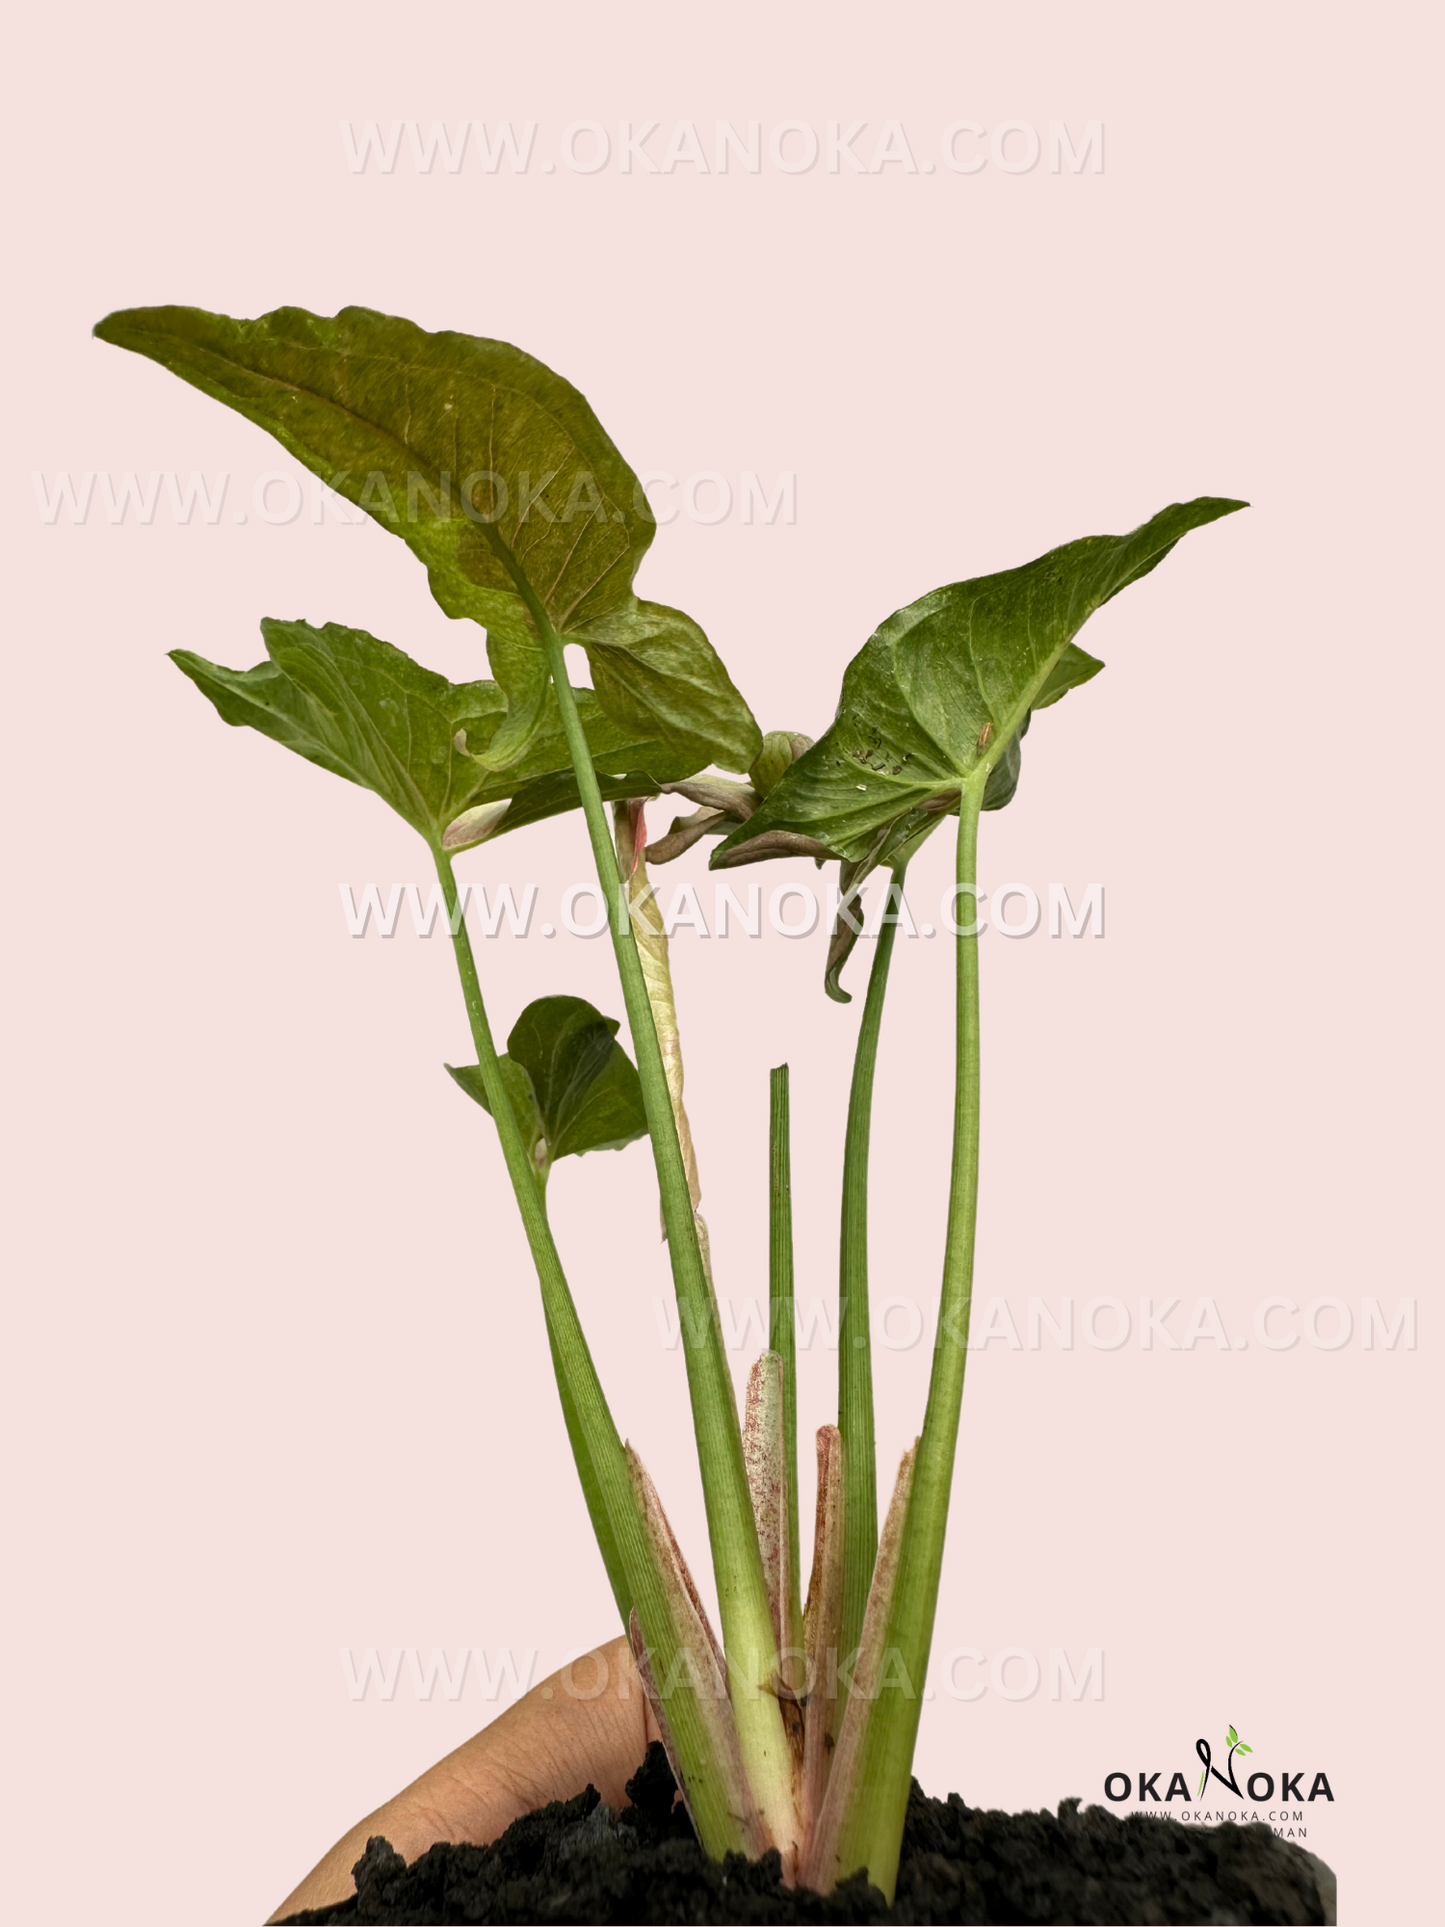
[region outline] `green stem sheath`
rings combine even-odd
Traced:
[[[858,1650],[879,1541],[868,1270],[868,1179],[873,1085],[884,1003],[898,922],[880,924],[856,1046],[846,1128],[841,1214],[838,1408],[844,1471],[844,1548],[840,1658]],[[907,862],[892,870],[887,908],[891,908],[894,889],[901,899]]]
[[[873,1703],[862,1748],[855,1791],[840,1842],[841,1864],[846,1871],[866,1865],[871,1881],[892,1900],[937,1602],[966,1362],[972,1287],[978,1187],[980,1037],[977,932],[956,936],[956,1076],[952,1172],[938,1330],[923,1431],[920,1438],[885,1645],[898,1661],[889,1668],[895,1681]],[[960,804],[955,922],[965,927],[977,923],[976,865],[981,786],[964,788]]]

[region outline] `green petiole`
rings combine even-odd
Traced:
[[[893,1891],[938,1595],[966,1362],[976,1229],[980,1108],[979,972],[976,895],[977,835],[983,783],[964,789],[959,811],[956,912],[955,1078],[952,1168],[938,1331],[923,1430],[918,1446],[884,1649],[898,1657],[897,1681],[884,1687],[871,1708],[840,1840],[839,1866],[868,1868],[870,1879],[890,1895]]]
[[[845,1657],[858,1649],[879,1541],[868,1272],[868,1176],[873,1086],[883,1009],[898,924],[885,918],[880,927],[856,1044],[846,1128],[841,1211],[838,1411],[844,1466],[844,1561],[840,1652]],[[901,899],[907,862],[892,869],[885,909],[892,908],[894,891]]]
[[[799,1523],[800,1515],[797,1422],[795,1285],[792,1212],[789,1066],[774,1067],[770,1075],[769,1344],[781,1359],[789,1541],[793,1551],[788,1625],[783,1643],[791,1656],[801,1653],[804,1642],[802,1612]]]

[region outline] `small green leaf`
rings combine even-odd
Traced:
[[[525,1068],[508,1056],[501,1056],[499,1063],[514,1115],[535,1169],[546,1170],[548,1163],[545,1127],[531,1078]],[[460,1088],[490,1114],[491,1106],[486,1095],[480,1065],[453,1066],[449,1064],[444,1067]]]
[[[508,1052],[500,1060],[513,1108],[535,1166],[544,1178],[557,1158],[605,1149],[620,1149],[647,1133],[639,1074],[616,1040],[618,1021],[604,1017],[585,999],[558,995],[536,1000],[523,1011],[508,1037]],[[447,1067],[451,1076],[480,1106],[490,1111],[478,1066]]]
[[[1236,1729],[1230,1724],[1227,1733],[1227,1737],[1228,1743],[1232,1746],[1237,1743],[1237,1736]]]
[[[328,318],[287,307],[250,321],[174,306],[115,312],[95,327],[97,337],[148,357],[269,431],[292,455],[408,545],[426,566],[432,592],[447,614],[483,624],[492,671],[505,697],[506,715],[484,752],[492,769],[509,768],[530,751],[538,731],[558,723],[536,614],[588,654],[598,704],[613,724],[634,737],[663,742],[699,768],[713,761],[745,770],[762,745],[757,724],[701,629],[682,612],[638,600],[631,584],[657,526],[643,490],[580,392],[541,363],[506,343],[454,333],[429,333],[408,321],[355,307]]]
[[[1242,1742],[1237,1742],[1237,1750],[1242,1753],[1248,1754],[1253,1752],[1253,1748]]]
[[[506,698],[492,681],[453,685],[390,644],[354,628],[268,620],[261,625],[270,660],[244,672],[227,669],[186,650],[173,651],[172,658],[231,725],[249,726],[321,766],[378,794],[432,844],[456,849],[577,804],[577,790],[560,724],[539,730],[528,753],[499,776],[488,767],[483,755],[506,716]],[[674,749],[629,737],[602,712],[591,692],[577,691],[579,711],[599,768],[624,773],[623,794],[655,793],[659,782],[693,772]],[[623,780],[610,774],[601,779],[608,788]],[[519,814],[505,804],[527,798]]]

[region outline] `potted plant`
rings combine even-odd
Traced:
[[[976,855],[980,816],[1011,801],[1031,718],[1100,672],[1074,639],[1093,611],[1161,563],[1181,537],[1244,506],[1211,496],[1166,508],[1128,535],[1079,539],[1009,571],[939,587],[886,619],[845,667],[835,718],[816,742],[789,729],[764,734],[701,628],[683,612],[638,599],[632,584],[656,527],[641,487],[580,393],[521,350],[353,308],[329,319],[286,308],[249,322],[175,306],[113,314],[95,332],[161,364],[270,431],[290,453],[411,547],[441,608],[484,629],[492,678],[455,685],[363,630],[263,621],[266,660],[237,671],[181,650],[173,658],[221,714],[382,797],[427,843],[444,896],[475,1061],[450,1066],[452,1078],[493,1120],[535,1265],[564,1420],[600,1553],[698,1843],[712,1859],[777,1851],[782,1881],[827,1892],[859,1872],[892,1900],[936,1606],[967,1352],[977,1190],[980,1102]],[[867,1189],[872,1082],[897,920],[881,926],[858,1033],[843,1166],[838,1422],[819,1431],[811,1580],[802,1588],[786,1066],[771,1073],[771,1348],[753,1363],[740,1417],[723,1348],[688,1120],[666,942],[647,871],[710,838],[718,868],[800,853],[841,866],[825,989],[840,999],[863,883],[881,869],[900,890],[911,854],[946,824],[956,839],[954,1139],[938,1329],[927,1408],[878,1519],[868,1301]],[[649,1138],[678,1305],[721,1624],[711,1628],[656,1485],[614,1426],[547,1216],[548,1183],[558,1159]],[[453,865],[479,846],[504,864],[510,831],[563,811],[580,811],[608,919],[633,1057],[618,1040],[619,1023],[578,997],[544,997],[514,1017],[502,1052],[475,963]],[[675,796],[696,806],[649,845],[645,809]],[[592,688],[573,688],[563,652],[584,650]]]

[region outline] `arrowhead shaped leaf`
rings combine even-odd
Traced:
[[[792,764],[757,811],[721,844],[711,861],[724,868],[749,841],[777,831],[807,835],[854,864],[884,860],[879,852],[902,847],[935,815],[954,809],[964,784],[979,786],[988,807],[1003,807],[1016,786],[1018,743],[1033,709],[1055,702],[1103,666],[1072,645],[1072,637],[1098,607],[1158,564],[1185,533],[1245,505],[1213,497],[1165,509],[1129,536],[1087,538],[1065,545],[1020,568],[938,589],[889,618],[847,667],[836,719],[817,744]]]
[[[621,730],[681,751],[696,769],[712,761],[745,770],[762,743],[756,723],[700,628],[679,611],[637,600],[631,585],[656,525],[640,485],[579,392],[545,366],[509,344],[452,333],[430,334],[410,322],[358,307],[324,318],[290,307],[249,322],[181,306],[113,313],[95,328],[100,338],[149,357],[261,426],[330,486],[405,541],[426,566],[433,595],[448,614],[485,625],[489,659],[508,708],[485,753],[494,770],[521,759],[555,711],[538,626],[539,611],[562,639],[586,649],[601,710]]]
[[[537,1169],[544,1178],[557,1158],[605,1149],[619,1149],[647,1133],[640,1082],[635,1067],[615,1038],[619,1022],[602,1016],[586,999],[558,995],[536,1000],[524,1009],[508,1037],[508,1053],[500,1060],[515,1114]],[[478,1066],[446,1067],[456,1083],[490,1112]]]
[[[270,660],[247,671],[228,670],[186,650],[171,657],[210,699],[226,722],[254,728],[321,766],[375,792],[435,846],[464,847],[486,835],[575,806],[579,798],[560,724],[539,731],[525,757],[498,776],[481,757],[506,716],[505,696],[490,680],[455,686],[387,643],[356,629],[267,620],[261,627]],[[578,691],[578,705],[595,759],[619,775],[602,778],[604,788],[632,795],[656,791],[657,783],[681,774],[677,751],[631,738],[603,713],[591,692]],[[517,818],[505,802],[520,790],[531,797]]]

